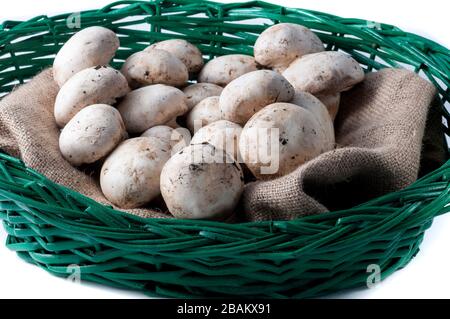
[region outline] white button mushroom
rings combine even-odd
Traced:
[[[185,64],[187,68],[189,73],[196,73],[200,71],[204,63],[201,51],[194,45],[185,40],[179,39],[170,39],[159,42],[153,44],[148,47],[143,51],[148,51],[153,49],[157,49],[166,51],[170,53],[176,57],[180,60]]]
[[[331,93],[327,94],[317,94],[315,95],[326,107],[330,115],[332,120],[334,121],[336,117],[339,110],[340,101],[341,95],[341,93]]]
[[[170,152],[169,145],[154,137],[139,137],[127,140],[121,143],[106,159],[102,167],[100,175],[100,184],[102,192],[109,201],[120,208],[134,208],[142,206],[157,197],[160,193],[160,174],[163,167],[170,156]]]
[[[211,83],[196,83],[191,85],[190,85],[183,89],[187,99],[187,105],[190,111],[192,108],[205,98],[213,96],[220,96],[223,89],[222,87]]]
[[[253,57],[251,56],[239,54],[232,54],[218,57],[211,60],[203,67],[198,77],[198,82],[203,82],[212,83],[221,86],[225,86],[233,80],[246,73],[258,70],[258,67]]]
[[[165,125],[159,125],[151,128],[145,131],[140,137],[154,137],[159,139],[164,142],[169,144],[172,154],[176,153],[185,147],[190,143],[191,139],[191,135],[188,129],[180,127],[175,129]]]
[[[245,163],[252,173],[259,179],[271,179],[276,177],[285,175],[295,170],[298,166],[314,158],[327,150],[327,141],[322,128],[313,113],[306,109],[290,103],[275,103],[267,106],[253,116],[244,127],[239,141],[240,153]]]
[[[298,58],[308,54],[324,51],[324,46],[320,39],[312,31],[305,27],[297,24],[287,23],[281,23],[272,26],[263,31],[257,39],[254,46],[254,55],[257,62],[262,65],[280,72],[284,71],[289,65],[293,61]]]
[[[224,150],[231,155],[238,161],[240,160],[239,151],[239,139],[242,131],[242,127],[235,123],[225,120],[220,120],[203,127],[196,132],[191,141],[191,144],[195,144],[208,143],[216,147]]]
[[[178,218],[195,219],[225,219],[231,215],[239,200],[244,187],[243,174],[240,165],[229,155],[222,150],[206,143],[190,145],[170,158],[161,172],[161,193],[171,214]]]
[[[96,104],[88,106],[75,115],[68,123],[61,132],[59,139],[59,146],[61,153],[65,159],[75,166],[92,163],[104,157],[112,151],[127,135],[124,124],[118,111],[111,106],[104,104]]]
[[[219,96],[211,96],[213,97],[208,97],[199,102],[187,115],[186,124],[187,128],[194,134],[197,130],[204,126],[219,120],[221,119],[221,115],[219,107]]]
[[[335,142],[335,138],[334,125],[329,113],[325,105],[317,98],[309,93],[299,91],[295,93],[293,100],[289,103],[295,104],[304,108],[311,112],[316,118],[320,125],[320,128],[324,130],[324,135],[326,143],[324,145],[324,150],[330,150],[334,148]]]
[[[176,116],[175,118],[173,118],[164,124],[165,125],[170,127],[174,129],[181,127],[178,123],[177,118]]]
[[[82,70],[69,79],[61,88],[56,97],[54,108],[54,113],[56,121],[59,127],[63,127],[73,116],[83,108],[92,104],[107,104],[111,105],[115,103],[117,98],[122,97],[130,91],[125,77],[118,71],[108,66],[97,66]]]
[[[148,86],[132,91],[126,95],[117,107],[121,114],[128,132],[133,133],[141,133],[150,128],[157,125],[163,125],[176,117],[187,112],[188,108],[186,104],[186,98],[183,92],[176,88],[170,86],[159,84]]]
[[[138,52],[132,55],[126,60],[121,69],[121,71],[127,79],[131,88],[137,88],[152,84],[163,84],[180,87],[184,85],[188,80],[188,71],[184,63],[170,53],[163,50],[154,49],[150,50]]]
[[[219,105],[222,118],[241,125],[244,125],[251,116],[267,105],[277,102],[288,102],[294,97],[294,89],[290,83],[280,74],[274,71],[266,70],[259,70],[245,74],[229,83],[224,89],[220,96]]]
[[[364,79],[364,72],[360,65],[350,55],[337,51],[327,51],[325,52],[315,53],[304,56],[296,60],[283,72],[283,76],[290,82],[297,91],[305,91],[313,94],[338,93],[349,89]]]
[[[84,29],[74,34],[62,47],[55,57],[53,65],[53,75],[56,82],[60,87],[71,77],[83,69],[99,65],[104,65],[109,64],[120,44],[118,38],[114,32],[106,28],[98,26],[92,26]]]

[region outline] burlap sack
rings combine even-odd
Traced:
[[[350,91],[343,94],[339,112],[335,124],[337,148],[333,151],[325,153],[302,166],[287,176],[272,181],[252,183],[246,186],[242,202],[247,220],[291,219],[302,215],[315,214],[327,211],[348,208],[378,196],[406,187],[417,179],[421,160],[422,142],[426,143],[422,157],[424,173],[442,164],[444,160],[443,135],[439,131],[442,122],[436,109],[432,111],[426,126],[428,110],[437,92],[432,84],[409,71],[396,69],[387,69],[367,75],[365,81]],[[427,126],[427,137],[423,137]]]
[[[440,119],[437,112],[431,112],[426,139],[424,134],[428,108],[435,94],[434,87],[411,72],[400,70],[385,70],[369,75],[362,85],[343,95],[340,112],[336,122],[336,129],[338,149],[316,158],[289,175],[270,182],[258,182],[247,185],[242,201],[242,207],[245,212],[241,217],[247,220],[291,219],[301,215],[319,213],[327,210],[348,207],[379,195],[405,187],[417,178],[421,156],[422,141],[427,142],[426,153],[422,158],[431,165],[421,165],[429,170],[443,162],[442,134],[438,134]],[[61,157],[58,147],[59,130],[54,121],[53,106],[58,87],[54,82],[50,70],[45,70],[28,83],[19,87],[0,102],[0,149],[23,160],[26,165],[40,172],[52,180],[90,197],[97,201],[111,205],[102,195],[97,178],[92,176],[90,168],[78,169],[73,167]],[[130,213],[146,217],[170,217],[170,215],[153,208],[128,210]]]

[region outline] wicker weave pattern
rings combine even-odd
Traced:
[[[115,211],[52,182],[26,167],[18,160],[0,153],[0,219],[9,235],[7,245],[24,259],[58,276],[67,277],[70,265],[80,265],[82,279],[159,295],[176,297],[213,296],[311,297],[347,288],[366,285],[368,264],[380,264],[382,278],[405,266],[418,251],[424,232],[431,224],[434,216],[448,212],[450,162],[406,189],[369,202],[349,210],[302,218],[297,220],[239,224],[165,219],[144,219]],[[184,38],[198,45],[208,57],[235,52],[252,54],[252,45],[260,32],[272,22],[288,22],[299,23],[314,29],[330,50],[341,49],[351,54],[369,70],[390,66],[407,66],[429,78],[438,87],[443,103],[450,101],[450,51],[431,41],[384,24],[380,25],[357,19],[344,19],[321,13],[298,9],[289,9],[257,1],[246,3],[222,4],[185,0],[155,2],[141,1],[119,1],[99,10],[81,13],[81,26],[102,25],[112,29],[121,36],[121,47],[113,64],[116,68],[131,53],[142,49],[152,42],[175,37]],[[65,14],[54,17],[37,17],[26,22],[7,21],[0,28],[0,92],[9,92],[18,83],[22,83],[52,62],[53,55],[75,30],[67,27]],[[443,116],[447,121],[450,116],[443,108]]]

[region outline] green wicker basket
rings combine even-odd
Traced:
[[[236,296],[271,297],[312,297],[344,289],[366,286],[369,264],[380,265],[382,279],[403,267],[417,254],[424,232],[432,223],[433,218],[450,210],[447,206],[450,200],[450,161],[404,190],[381,197],[351,209],[306,217],[291,221],[278,221],[231,224],[216,222],[167,219],[144,219],[116,211],[55,183],[27,167],[19,160],[0,153],[0,218],[8,235],[7,246],[25,260],[61,277],[70,276],[71,265],[79,265],[82,280],[139,291],[151,295],[178,297],[223,297]],[[113,30],[120,36],[121,46],[113,63],[116,68],[133,52],[141,50],[151,42],[178,37],[192,41],[209,57],[238,52],[252,55],[252,46],[258,34],[271,24],[281,22],[299,23],[314,30],[331,51],[339,49],[352,55],[369,71],[389,66],[410,68],[427,77],[439,90],[443,105],[450,100],[450,51],[436,43],[392,26],[355,19],[345,19],[314,11],[286,8],[258,1],[228,4],[186,0],[162,1],[120,1],[100,9],[81,13],[81,28],[100,24]],[[25,82],[42,69],[52,64],[54,55],[75,30],[67,26],[68,13],[52,17],[40,16],[25,22],[5,21],[0,28],[0,92],[7,93],[17,84]],[[450,116],[443,106],[442,115],[446,122]],[[449,129],[443,124],[443,134],[448,135]]]

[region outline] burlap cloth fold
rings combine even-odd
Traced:
[[[343,95],[339,113],[335,124],[337,149],[324,154],[302,166],[289,175],[272,181],[251,183],[246,186],[241,205],[242,211],[241,220],[291,219],[302,215],[313,214],[352,206],[382,194],[400,189],[412,183],[417,177],[421,168],[425,173],[444,162],[443,136],[439,131],[441,118],[436,110],[428,112],[436,93],[434,86],[410,71],[395,69],[387,69],[376,73],[369,74],[364,82]],[[98,182],[89,169],[76,169],[64,160],[58,149],[59,130],[53,117],[53,106],[58,88],[52,77],[51,70],[45,70],[28,83],[19,87],[0,101],[0,149],[11,155],[22,159],[26,165],[38,171],[54,181],[103,203],[111,205],[102,194]],[[131,213],[146,217],[171,217],[167,214],[152,208],[127,210]]]

